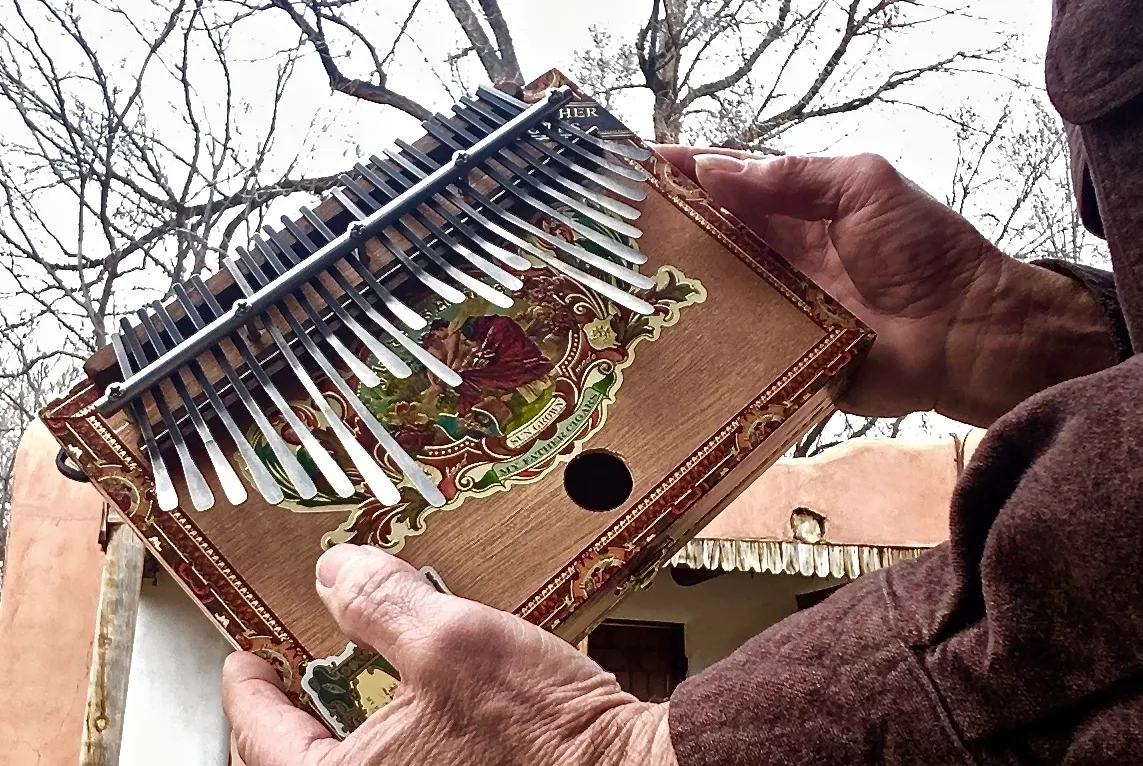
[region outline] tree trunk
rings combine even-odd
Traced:
[[[664,144],[677,144],[681,133],[682,121],[679,113],[675,94],[666,93],[664,94],[656,94],[653,114],[655,138],[656,142]]]

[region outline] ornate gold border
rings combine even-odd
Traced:
[[[656,154],[643,166],[652,172],[654,186],[827,333],[823,340],[714,435],[608,530],[518,608],[516,612],[535,624],[553,630],[596,593],[615,586],[624,567],[644,546],[661,535],[714,485],[760,441],[845,367],[849,361],[872,342],[872,334],[850,314],[807,279],[795,273],[751,231],[727,213],[714,207],[704,193]],[[300,690],[304,666],[313,658],[183,512],[156,513],[153,482],[143,469],[143,457],[118,436],[92,406],[102,393],[87,381],[42,410],[41,417],[58,440],[192,598],[223,631],[236,648],[259,652],[282,670],[290,698],[301,707],[311,707]],[[768,426],[744,443],[742,433],[764,416]]]

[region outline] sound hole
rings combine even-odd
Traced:
[[[604,451],[591,451],[579,455],[568,464],[564,472],[564,488],[569,497],[580,507],[593,512],[604,512],[616,509],[628,499],[633,489],[633,479],[630,471],[620,456]]]

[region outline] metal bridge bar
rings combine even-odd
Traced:
[[[94,406],[104,417],[115,413],[199,355],[209,350],[252,318],[264,314],[273,306],[362,245],[383,229],[418,206],[523,135],[533,126],[549,117],[573,97],[571,89],[564,87],[550,92],[549,97],[517,115],[466,151],[456,153],[448,162],[355,226],[248,297],[235,303],[229,310],[206,327],[138,371],[119,384],[112,384]]]

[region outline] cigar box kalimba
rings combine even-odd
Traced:
[[[868,330],[565,78],[554,71],[525,89],[522,100],[485,87],[423,125],[427,133],[413,144],[402,141],[355,165],[321,204],[267,227],[225,256],[217,274],[189,280],[121,324],[112,344],[87,361],[84,381],[41,413],[70,463],[91,481],[232,643],[272,659],[283,675],[291,698],[344,736],[390,699],[400,675],[384,658],[347,643],[313,591],[314,566],[323,549],[343,542],[376,545],[411,562],[442,589],[510,612],[576,642],[831,408],[872,337]]]

